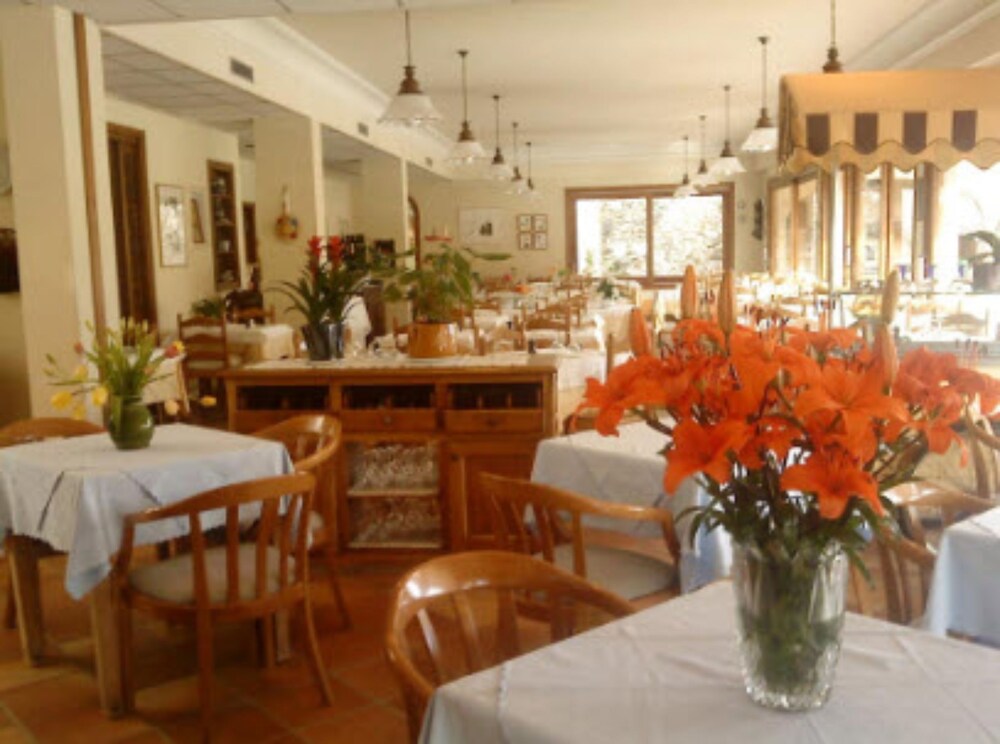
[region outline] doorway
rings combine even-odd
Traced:
[[[146,158],[145,135],[143,131],[114,124],[108,124],[108,144],[116,251],[120,315],[149,323],[151,327],[156,327],[157,321],[153,256],[150,241],[150,224]]]
[[[258,243],[257,232],[255,202],[242,202],[242,209],[245,253],[246,264],[250,267],[255,267],[259,265]]]

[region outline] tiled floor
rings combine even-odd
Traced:
[[[314,679],[297,648],[293,659],[268,672],[256,666],[252,650],[254,638],[248,626],[222,626],[217,633],[216,708],[213,731],[213,742],[308,742],[374,744],[407,742],[406,725],[396,684],[382,656],[382,637],[390,588],[411,563],[380,563],[343,566],[342,581],[353,619],[351,630],[340,630],[323,576],[314,577],[320,640],[335,699],[333,707],[323,707]],[[193,634],[185,629],[137,619],[136,634],[138,692],[136,715],[110,721],[100,712],[93,674],[87,605],[72,601],[62,590],[63,559],[56,557],[43,561],[43,594],[47,628],[58,651],[47,665],[31,669],[22,662],[16,630],[0,629],[0,744],[19,742],[97,743],[200,742],[200,728]]]

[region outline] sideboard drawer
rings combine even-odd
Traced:
[[[345,432],[353,433],[402,431],[407,432],[431,432],[437,429],[437,417],[435,409],[402,409],[380,408],[379,409],[345,410],[340,413],[343,426]]]
[[[497,410],[450,410],[445,412],[445,429],[450,432],[465,433],[544,433],[544,419],[542,410]]]

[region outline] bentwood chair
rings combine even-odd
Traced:
[[[308,531],[296,529],[308,513],[316,481],[312,474],[298,473],[235,484],[206,492],[173,504],[126,516],[114,574],[119,594],[119,619],[122,686],[126,710],[135,709],[132,649],[132,610],[169,621],[193,624],[196,631],[203,740],[210,739],[213,704],[213,628],[220,623],[260,620],[264,626],[263,641],[268,662],[274,661],[274,620],[278,613],[300,607],[306,649],[325,704],[333,703],[320,652],[312,616],[307,549]],[[136,532],[144,526],[163,521],[184,524],[189,530],[191,551],[166,560],[135,566],[132,561]],[[214,527],[221,517],[225,536],[225,544],[209,547],[203,530]],[[241,527],[248,514],[258,517],[257,528],[249,533]]]
[[[102,432],[103,428],[87,421],[56,417],[43,417],[16,421],[0,428],[0,448],[47,440],[84,436]],[[17,624],[16,615],[28,608],[18,608],[14,599],[12,583],[8,589],[3,616],[4,627],[13,628]],[[37,603],[39,592],[39,585],[36,565],[32,565],[24,572],[19,572],[18,577],[31,583],[21,587],[22,596],[28,593]],[[56,554],[52,548],[41,542],[23,536],[9,535],[7,540],[31,541],[34,554],[39,558]],[[9,573],[11,582],[15,580],[13,571]]]
[[[538,556],[640,606],[646,606],[674,597],[678,593],[680,549],[671,512],[663,509],[602,501],[537,483],[485,473],[480,476],[484,492],[492,504],[497,545],[502,549]],[[639,536],[634,530],[645,522],[652,533],[649,537]],[[584,518],[598,519],[609,527],[584,526]],[[633,532],[620,531],[615,528],[627,528]]]
[[[184,344],[185,353],[183,367],[186,379],[200,381],[205,378],[214,387],[219,375],[230,367],[235,360],[231,358],[227,335],[226,322],[224,318],[216,318],[197,316],[185,319],[178,313],[177,323],[179,340]]]
[[[395,587],[390,605],[385,642],[387,658],[401,688],[407,713],[410,740],[417,742],[426,706],[436,687],[582,631],[635,612],[630,603],[570,573],[527,556],[509,552],[477,551],[440,556],[421,564],[402,577]],[[530,594],[534,601],[549,608],[546,625],[531,621],[519,612],[519,598]]]
[[[344,628],[350,627],[350,617],[337,574],[337,509],[334,458],[342,443],[342,428],[340,422],[331,416],[318,414],[296,416],[256,432],[254,436],[280,442],[286,447],[297,471],[310,473],[316,477],[317,483],[316,493],[309,518],[311,541],[310,549],[322,550],[326,559],[329,583]]]

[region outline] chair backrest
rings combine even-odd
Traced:
[[[515,552],[477,551],[447,555],[429,560],[404,575],[396,585],[389,608],[385,644],[388,660],[402,688],[412,739],[416,739],[427,702],[437,686],[569,636],[610,619],[630,615],[635,609],[626,601],[560,569]],[[537,625],[529,630],[518,610],[519,599],[528,595],[550,607],[547,638]]]
[[[0,447],[11,446],[52,439],[77,437],[103,432],[104,428],[88,421],[56,417],[41,417],[16,421],[0,428]]]
[[[555,548],[562,544],[571,544],[573,552],[573,571],[579,576],[587,578],[586,550],[589,534],[584,530],[583,519],[586,515],[630,522],[650,522],[659,526],[669,555],[675,562],[679,562],[680,548],[675,532],[672,513],[664,509],[615,503],[591,498],[530,481],[484,473],[480,476],[484,494],[491,500],[494,511],[494,525],[498,547],[530,554],[539,554],[549,563],[555,562]],[[631,538],[622,535],[623,548]]]
[[[527,346],[527,335],[529,331],[538,330],[553,330],[557,332],[556,337],[559,343],[567,345],[571,342],[574,312],[560,305],[551,305],[530,313],[526,308],[522,309],[521,331],[525,336],[524,346]]]
[[[229,353],[225,319],[199,316],[184,319],[178,314],[177,322],[179,339],[185,346],[184,364],[186,375],[191,376],[207,369],[213,371],[229,368]]]
[[[315,475],[329,463],[341,444],[342,429],[340,421],[331,416],[322,414],[308,414],[293,417],[255,432],[253,436],[280,442],[285,446],[297,470],[301,472],[309,472]]]
[[[273,305],[262,308],[257,307],[243,308],[234,308],[230,315],[233,322],[244,324],[274,324],[276,316],[275,309]]]
[[[878,550],[884,587],[887,618],[893,622],[908,624],[923,614],[937,557],[936,546],[926,530],[929,513],[935,526],[942,529],[955,522],[970,515],[988,510],[992,506],[989,502],[968,495],[941,489],[933,489],[907,499],[896,508],[901,530],[897,533],[884,526],[877,531]]]
[[[1000,497],[1000,438],[993,434],[989,421],[984,416],[976,419],[967,414],[966,422],[969,433],[968,444],[971,453],[975,475],[977,496],[986,500],[995,501]]]
[[[309,510],[316,479],[306,472],[233,484],[197,495],[174,504],[128,515],[124,519],[122,542],[116,563],[116,573],[124,590],[128,590],[128,577],[137,526],[164,520],[186,520],[190,538],[194,607],[198,612],[225,611],[232,615],[253,616],[282,606],[302,595],[308,576],[307,544],[308,530],[298,529]],[[206,540],[203,530],[214,526],[208,514],[224,510],[225,556],[225,595],[222,601],[213,601],[210,595],[206,556]],[[247,599],[241,596],[241,544],[252,539],[254,548],[253,598]],[[256,519],[256,529],[249,531],[243,529],[248,519]]]

